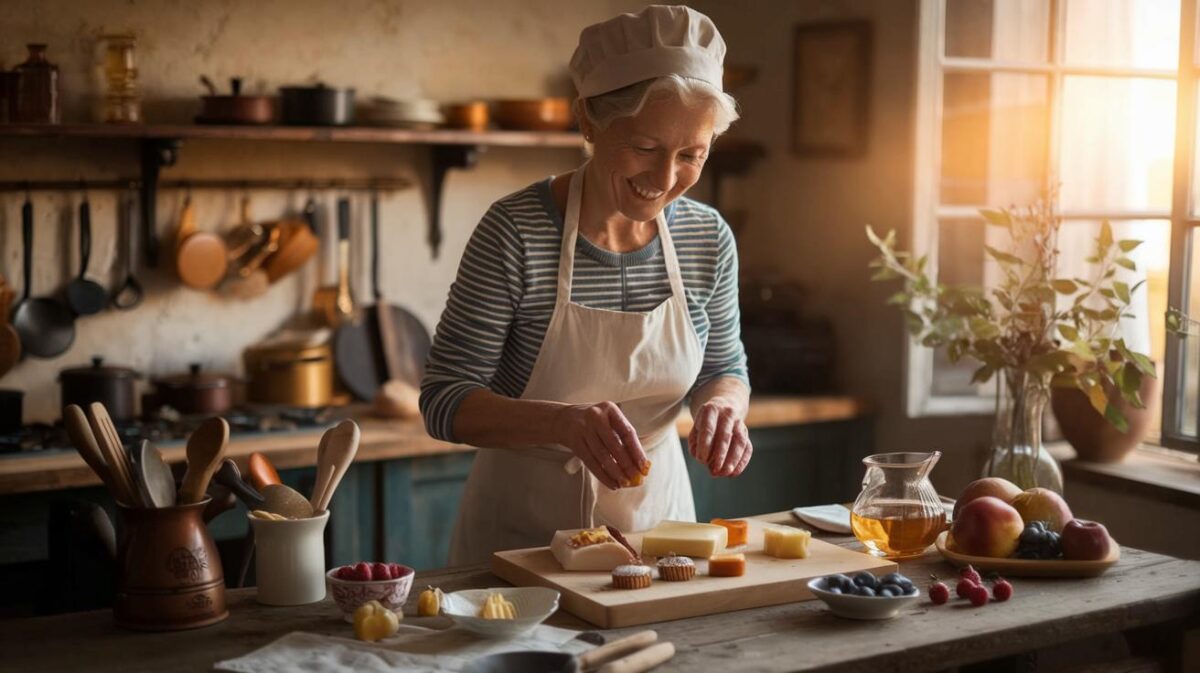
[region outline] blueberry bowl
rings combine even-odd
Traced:
[[[843,574],[830,575],[811,579],[807,585],[814,595],[825,603],[835,615],[851,619],[872,620],[889,619],[897,615],[901,609],[921,599],[921,592],[909,579],[898,573],[893,573],[878,577],[862,571],[852,576]]]

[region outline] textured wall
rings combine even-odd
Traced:
[[[245,77],[247,90],[271,92],[276,86],[322,80],[332,85],[355,86],[359,95],[422,96],[442,101],[476,98],[525,97],[568,93],[566,65],[582,26],[643,4],[634,2],[460,1],[447,2],[270,0],[167,2],[17,0],[0,3],[0,62],[7,68],[23,60],[26,41],[48,42],[50,59],[61,68],[65,121],[89,121],[95,96],[96,37],[106,32],[132,30],[139,36],[138,65],[150,121],[186,122],[198,112],[201,72],[223,85],[231,75]],[[222,370],[239,372],[241,350],[307,307],[312,290],[320,281],[320,262],[313,263],[257,300],[241,301],[182,288],[168,268],[138,272],[149,291],[145,303],[130,313],[112,311],[78,320],[76,344],[59,359],[23,361],[0,385],[26,390],[26,420],[50,420],[58,416],[58,370],[84,364],[95,354],[152,375],[181,370],[192,360]],[[445,241],[440,259],[432,261],[425,243],[426,206],[418,189],[386,196],[381,207],[385,296],[412,309],[433,329],[469,233],[490,202],[547,175],[569,170],[581,160],[577,150],[492,149],[485,152],[476,170],[449,174],[444,205]],[[310,178],[393,176],[427,180],[426,154],[420,147],[191,141],[184,143],[179,164],[163,177],[267,177]],[[102,178],[137,175],[136,144],[124,141],[0,140],[0,180]],[[74,208],[78,194],[35,194],[36,250],[33,285],[36,296],[59,291],[78,269]],[[91,277],[114,288],[123,274],[117,268],[114,195],[92,194],[94,238]],[[0,194],[0,269],[13,285],[20,286],[20,194]],[[239,193],[196,193],[201,229],[223,230],[236,221]],[[252,216],[268,220],[300,206],[305,194],[253,193]],[[160,237],[174,230],[182,195],[164,192],[159,207]],[[355,194],[356,260],[365,263],[365,198]],[[354,277],[357,297],[369,297],[365,264],[358,264]],[[336,193],[319,194],[331,213]]]

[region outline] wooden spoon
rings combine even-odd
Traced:
[[[225,458],[214,475],[213,480],[233,492],[246,506],[250,510],[261,509],[265,503],[263,496],[243,480],[236,464],[231,458]]]
[[[261,491],[269,484],[281,482],[278,472],[268,458],[263,454],[259,452],[255,452],[250,455],[248,463],[248,475],[254,488]]]
[[[311,518],[314,514],[312,505],[304,496],[287,485],[281,484],[269,484],[264,489],[262,494],[265,502],[262,509],[288,518],[297,519]]]
[[[188,439],[186,451],[187,457],[187,467],[179,493],[179,504],[189,504],[201,502],[212,476],[222,461],[229,436],[229,425],[223,418],[214,417],[204,421]]]
[[[174,478],[170,469],[165,462],[161,453],[154,444],[147,440],[141,440],[136,447],[134,452],[137,471],[139,475],[138,486],[143,498],[158,508],[171,507],[176,504],[177,497]]]
[[[314,497],[312,503],[314,512],[318,514],[326,510],[336,489],[356,454],[360,440],[360,429],[353,420],[345,420],[325,433],[322,439],[323,451],[319,447],[318,454],[318,467],[317,480],[321,483],[323,473],[327,474],[328,478],[319,489],[314,488],[314,496],[319,492],[320,498]]]
[[[102,403],[94,402],[88,408],[88,418],[91,429],[115,483],[119,484],[120,494],[117,499],[128,507],[151,506],[142,501],[129,470],[124,448],[110,416]]]
[[[63,418],[69,438],[86,463],[102,481],[114,497],[121,498],[120,486],[116,482],[105,460],[85,413],[79,405],[70,404],[63,410]]]

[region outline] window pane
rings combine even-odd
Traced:
[[[982,287],[984,279],[984,247],[986,227],[980,219],[947,219],[938,223],[938,279],[939,283],[977,287]],[[978,388],[970,382],[973,372],[979,365],[972,359],[963,359],[956,363],[950,363],[945,348],[934,350],[932,391],[934,395],[955,396],[979,394]]]
[[[1060,165],[1062,206],[1064,210],[1169,211],[1171,198],[1176,83],[1162,80],[1092,77],[1066,77],[1064,83]]]
[[[1195,438],[1200,434],[1200,330],[1195,322],[1188,326],[1188,335],[1182,339],[1182,359],[1180,373],[1179,423],[1181,434]],[[1191,258],[1184,270],[1183,279],[1185,313],[1194,320],[1200,320],[1200,252],[1200,227],[1194,225],[1189,231],[1187,247],[1185,253]]]
[[[948,205],[999,205],[1028,202],[1037,198],[1043,184],[1048,133],[1047,78],[1037,75],[970,73],[946,73],[944,81],[940,201]]]
[[[1180,0],[1068,0],[1066,10],[1065,63],[1072,65],[1084,65],[1174,70],[1178,67]]]
[[[1045,62],[1048,58],[1048,47],[1050,31],[1050,4],[1048,0],[949,0],[946,4],[945,51],[947,57],[967,57],[1008,61]]]

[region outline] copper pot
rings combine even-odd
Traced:
[[[487,103],[483,101],[473,101],[465,103],[444,105],[442,109],[445,120],[445,124],[448,128],[465,129],[475,131],[486,131],[489,121],[489,111]]]
[[[158,631],[180,630],[205,626],[224,620],[228,615],[224,586],[223,570],[218,550],[202,520],[202,514],[210,499],[206,498],[198,503],[162,508],[130,508],[118,506],[123,531],[118,552],[118,586],[114,606],[114,616],[118,626],[135,630]]]
[[[248,398],[254,402],[314,408],[329,405],[332,399],[334,378],[332,349],[328,338],[314,338],[310,335],[291,335],[246,348],[243,354],[246,373],[249,380]]]
[[[232,95],[217,95],[215,87],[207,78],[202,76],[201,80],[209,89],[210,95],[202,96],[202,114],[195,119],[197,123],[206,124],[261,125],[270,124],[274,117],[274,100],[272,96],[258,95],[241,95],[241,78],[231,78]]]
[[[169,406],[184,414],[219,415],[234,406],[236,387],[238,380],[233,376],[202,371],[200,363],[191,363],[188,372],[171,375],[154,380],[158,404]]]
[[[102,357],[92,357],[92,365],[61,370],[59,377],[62,408],[74,404],[86,409],[92,402],[100,402],[105,406],[112,419],[116,421],[129,421],[135,417],[135,381],[140,375],[130,368],[118,366],[106,366]]]
[[[495,101],[492,112],[494,121],[503,129],[542,131],[565,131],[571,128],[574,122],[570,98],[542,98],[525,100],[501,100]]]

